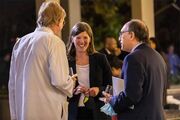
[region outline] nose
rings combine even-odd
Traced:
[[[79,39],[79,43],[82,44],[84,43],[84,40],[83,39]]]

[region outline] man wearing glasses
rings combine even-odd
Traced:
[[[130,52],[125,58],[123,63],[122,74],[122,79],[124,79],[124,85],[125,87],[123,91],[118,94],[120,95],[115,96],[111,96],[105,92],[103,93],[105,97],[103,102],[109,103],[113,109],[117,114],[119,120],[165,120],[164,115],[162,99],[163,99],[163,90],[165,86],[166,74],[166,65],[161,55],[147,45],[148,37],[149,39],[149,34],[148,29],[144,22],[134,19],[125,24],[121,30],[119,37],[119,40],[121,44],[121,49],[125,51]]]

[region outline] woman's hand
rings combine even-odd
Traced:
[[[74,90],[74,94],[76,94],[76,95],[81,93],[85,94],[88,93],[88,88],[80,85],[78,85]]]
[[[93,87],[91,88],[90,88],[88,92],[89,92],[89,96],[90,96],[94,97],[98,95],[99,91],[99,88],[97,87]]]
[[[74,94],[77,94],[75,95],[82,93],[86,96],[90,96],[94,97],[98,95],[99,91],[99,89],[100,88],[96,87],[89,88],[79,85],[74,89]]]

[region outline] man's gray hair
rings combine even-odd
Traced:
[[[50,1],[46,2],[43,2],[43,3],[40,8],[38,14],[37,25],[40,27],[44,27],[42,26],[46,27],[56,23],[60,22],[60,20],[64,19],[66,15],[65,11],[64,10],[57,1]]]

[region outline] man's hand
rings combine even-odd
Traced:
[[[73,74],[71,77],[72,80],[75,81],[77,80],[77,74]]]
[[[102,94],[105,96],[101,98],[98,99],[104,102],[105,103],[109,103],[109,102],[111,99],[112,95],[109,94],[103,91]]]

